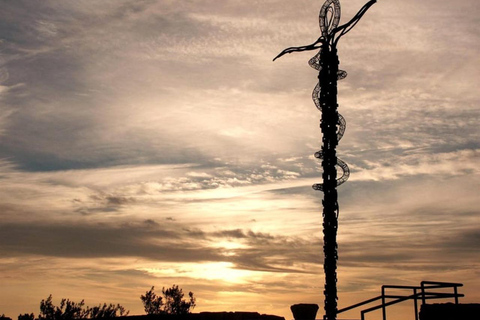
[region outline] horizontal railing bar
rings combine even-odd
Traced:
[[[389,288],[406,289],[421,289],[421,287],[417,286],[410,286],[394,285],[383,285],[382,288]]]
[[[362,314],[365,313],[379,309],[385,306],[386,307],[395,304],[411,299],[413,299],[413,296],[409,296],[407,297],[401,298],[397,300],[391,301],[384,304],[369,308],[362,311]]]
[[[372,302],[377,300],[381,299],[381,296],[377,296],[377,297],[369,299],[351,306],[338,310],[337,309],[337,314],[340,313],[353,309],[358,307]]]
[[[425,297],[425,299],[442,298],[456,297],[460,297],[464,296],[460,294],[446,293],[427,293],[424,295],[429,295]],[[416,296],[419,300],[422,295],[421,293],[416,293],[418,294],[408,296],[402,295],[385,295],[384,298],[389,299],[397,299],[407,297],[413,297],[410,299],[415,299]]]
[[[463,284],[461,283],[444,282],[439,281],[435,281],[423,280],[425,281],[421,281],[421,285],[422,283],[425,284],[443,284],[448,285],[463,286]]]
[[[423,281],[422,280],[421,285],[427,284],[432,285],[437,285],[443,287],[443,286],[448,287],[461,287],[464,285],[461,283],[453,283],[443,282],[427,281]],[[424,286],[422,287],[426,288],[426,286]]]
[[[384,298],[387,299],[399,299],[409,297],[413,296],[412,295],[408,296],[402,295],[385,295]],[[414,295],[412,299],[416,298],[415,297],[415,295]]]

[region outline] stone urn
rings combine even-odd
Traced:
[[[320,307],[316,304],[295,304],[290,307],[293,314],[295,320],[314,320],[316,319],[316,315],[319,308]]]

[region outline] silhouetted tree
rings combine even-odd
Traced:
[[[152,315],[160,314],[164,313],[164,312],[162,308],[163,304],[162,298],[161,296],[157,296],[154,291],[154,286],[152,286],[150,290],[145,293],[145,295],[141,295],[140,298],[141,299],[144,306],[144,309],[147,314]]]
[[[102,307],[102,305],[96,306],[98,307],[87,308],[88,313],[88,317],[92,319],[108,318],[112,318],[117,316],[126,316],[130,313],[124,307],[119,304],[116,305],[112,304],[107,305],[105,302]],[[118,311],[118,315],[117,314]]]
[[[191,308],[192,310],[196,306],[195,299],[192,292],[188,293],[189,297],[189,301],[185,301],[184,296],[182,289],[175,285],[174,284],[171,288],[167,289],[163,288],[162,290],[165,300],[165,304],[164,308],[166,313],[171,314],[181,315],[189,313]]]
[[[42,300],[40,304],[40,313],[38,319],[41,320],[62,320],[79,319],[83,319],[87,318],[88,312],[84,308],[84,299],[79,303],[74,302],[67,299],[62,299],[60,305],[61,306],[54,306],[52,300],[52,294],[46,300]]]
[[[25,313],[26,314],[21,314],[18,316],[18,320],[34,320],[34,315],[32,312],[31,314]]]
[[[167,289],[163,288],[162,289],[163,298],[155,294],[153,286],[145,295],[141,295],[141,298],[146,314],[168,314],[181,315],[188,314],[196,305],[196,300],[191,292],[188,293],[189,299],[188,301],[185,300],[183,290],[176,285],[171,286],[173,287]]]
[[[68,299],[62,299],[59,307],[52,304],[52,294],[46,300],[42,300],[40,304],[40,312],[38,320],[68,320],[89,319],[112,318],[118,316],[125,316],[129,314],[129,311],[119,304],[116,305],[112,304],[107,305],[106,303],[95,307],[86,307],[83,299],[79,304]],[[33,313],[31,319],[20,319],[19,315],[19,320],[33,320]]]

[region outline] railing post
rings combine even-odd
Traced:
[[[421,283],[422,302],[422,305],[426,304],[425,299],[425,288],[423,280]]]
[[[385,295],[385,286],[382,286],[381,291],[382,289],[382,319],[385,320],[386,320],[386,311],[385,302],[386,304]]]
[[[417,289],[415,288],[413,289],[414,297],[414,302],[415,316],[415,320],[418,320],[418,312],[417,295]]]
[[[458,304],[458,296],[457,287],[458,286],[454,285],[454,292],[455,298],[454,296],[455,300],[455,304]]]

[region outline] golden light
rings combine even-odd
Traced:
[[[155,267],[149,267],[139,268],[138,270],[144,271],[156,277],[168,277],[177,276],[186,277],[194,279],[201,279],[221,281],[225,283],[237,284],[246,283],[255,279],[260,279],[261,277],[260,272],[238,269],[235,268],[233,263],[229,262],[209,262],[205,263],[184,263],[180,265],[176,264],[162,264]]]

